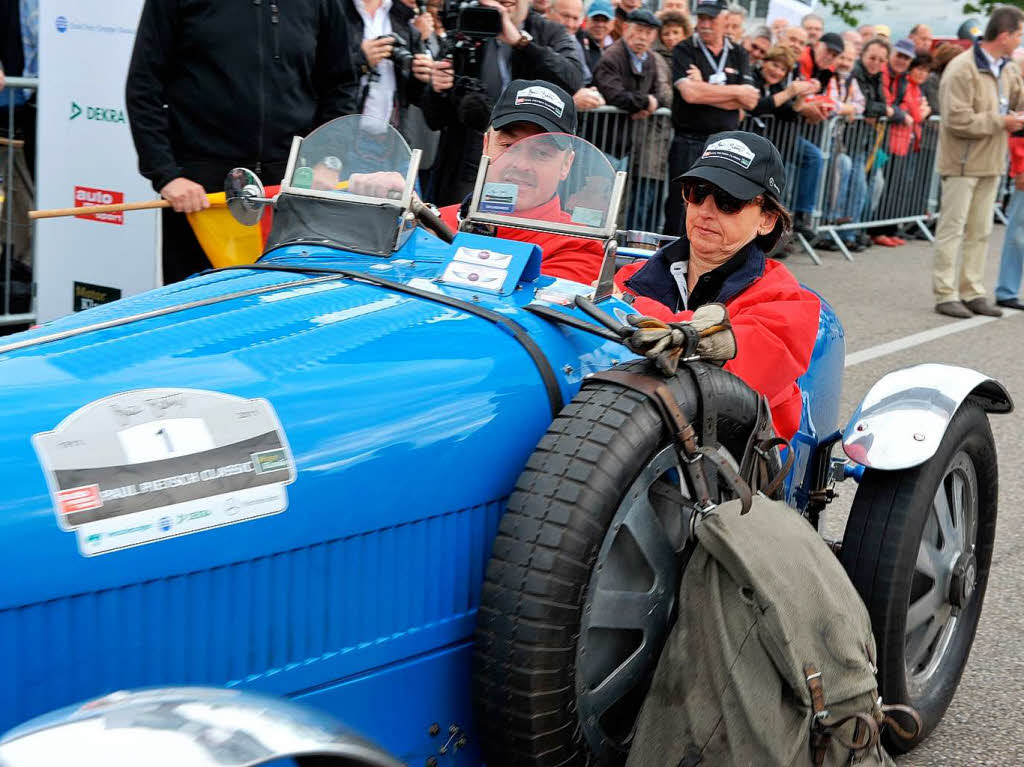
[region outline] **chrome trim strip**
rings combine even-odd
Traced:
[[[330,275],[318,277],[296,280],[229,293],[153,310],[33,338],[0,345],[0,354],[79,336],[91,332],[112,328],[147,319],[158,317],[241,298],[268,293],[283,289],[335,280],[344,279],[347,275]]]

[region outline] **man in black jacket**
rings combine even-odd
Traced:
[[[530,0],[481,0],[481,5],[497,8],[501,12],[502,30],[498,37],[485,43],[480,58],[480,77],[466,77],[454,72],[450,61],[435,62],[431,87],[424,100],[424,112],[431,128],[442,132],[434,178],[434,200],[440,206],[460,201],[472,191],[482,149],[483,132],[489,123],[491,108],[508,83],[514,79],[542,79],[555,84],[573,94],[583,86],[583,67],[576,41],[561,25],[546,19],[530,9]]]
[[[347,26],[340,0],[297,0],[279,5],[276,0],[254,3],[195,0],[187,4],[174,0],[145,0],[126,83],[126,105],[141,172],[173,207],[163,214],[163,271],[165,283],[177,281],[210,266],[182,212],[194,212],[209,206],[204,191],[220,190],[228,170],[235,166],[249,166],[273,185],[282,178],[293,135],[304,135],[324,122],[355,111],[357,81],[351,58]]]
[[[595,83],[608,104],[624,110],[636,119],[650,116],[659,106],[658,98],[660,78],[652,47],[661,23],[648,9],[639,9],[627,15],[622,37],[605,51],[595,70]]]

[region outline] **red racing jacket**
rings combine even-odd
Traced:
[[[497,238],[538,244],[542,252],[541,272],[545,275],[571,280],[586,285],[594,283],[598,278],[603,257],[603,248],[599,241],[551,233],[539,232],[509,227],[499,226],[496,233]],[[571,223],[571,216],[562,209],[559,197],[556,195],[552,200],[529,211],[517,212],[522,217],[565,223]],[[461,204],[454,204],[440,209],[441,219],[456,232],[468,201]]]
[[[821,302],[814,293],[802,287],[784,265],[766,257],[752,242],[748,247],[745,264],[726,278],[715,300],[727,305],[737,344],[737,356],[724,367],[768,399],[776,434],[790,440],[800,425],[802,401],[797,379],[807,371],[817,335]],[[680,295],[668,266],[679,255],[665,254],[686,238],[681,238],[657,253],[648,262],[626,265],[616,275],[616,283],[623,292],[636,296],[632,304],[637,313],[668,321],[685,321],[692,317],[692,310],[676,312],[665,301],[675,305]]]

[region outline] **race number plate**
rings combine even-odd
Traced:
[[[124,392],[87,404],[68,416],[52,431],[34,434],[33,443],[46,475],[59,527],[76,534],[81,553],[90,556],[279,513],[287,507],[286,485],[295,480],[295,468],[285,434],[270,403],[263,399],[247,399],[217,392],[185,389],[149,389]]]

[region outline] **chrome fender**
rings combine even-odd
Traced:
[[[264,764],[281,758],[310,756],[335,757],[339,767],[402,767],[402,763],[320,712],[288,700],[240,690],[204,687],[166,687],[117,692],[36,718],[8,732],[0,741],[0,763],[6,767],[31,767],[41,765],[88,765],[92,767],[180,767],[239,767]]]
[[[923,364],[889,373],[876,382],[862,400],[843,432],[843,448],[849,458],[862,466],[883,470],[898,470],[919,466],[934,455],[954,414],[967,398],[975,401],[988,413],[1010,413],[1014,406],[1007,389],[997,381],[969,368],[939,364]]]

